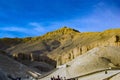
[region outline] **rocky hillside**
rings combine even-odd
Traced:
[[[18,44],[22,42],[22,39],[16,38],[4,38],[0,39],[0,49],[3,50],[7,49],[8,48]]]
[[[117,68],[119,68],[120,66],[120,47],[97,47],[95,48],[94,48],[88,51],[84,54],[76,57],[76,58],[71,61],[70,61],[63,65],[59,66],[58,65],[58,69],[52,73],[44,77],[39,79],[40,80],[49,80],[51,76],[57,77],[58,74],[61,77],[66,77],[67,79],[74,78],[78,78],[78,80],[102,80],[104,79],[104,75],[103,78],[103,79],[98,78],[99,76],[103,77],[100,75],[99,75],[95,77],[87,78],[88,75],[96,74],[97,75],[96,73],[103,72],[102,74],[108,76],[108,77],[111,76],[108,71],[108,74],[110,75],[106,75],[104,71],[105,69],[109,69],[109,68],[114,71],[115,68],[117,72]],[[117,73],[119,73],[120,71],[119,69]],[[115,74],[111,74],[113,75]]]
[[[40,70],[43,70],[43,72],[46,72],[52,69],[57,65],[55,64],[60,65],[66,63],[69,61],[73,60],[75,58],[79,55],[81,55],[90,50],[96,47],[103,46],[120,46],[120,29],[112,29],[101,32],[84,32],[82,33],[74,29],[69,28],[65,27],[64,27],[60,29],[52,32],[50,32],[42,36],[35,37],[31,38],[25,38],[16,40],[10,43],[10,46],[9,44],[5,44],[7,42],[4,42],[5,45],[4,51],[8,53],[10,56],[11,54],[13,58],[30,67],[36,68]],[[52,67],[48,67],[50,68],[43,66],[37,64],[39,63],[43,63],[43,64],[51,66]],[[29,65],[31,64],[34,64],[34,66]],[[0,43],[1,45],[3,44],[1,43]],[[4,39],[3,41],[5,41]]]
[[[29,75],[29,71],[33,72],[35,71],[22,64],[10,58],[0,51],[0,70],[4,71],[7,75],[11,75],[13,77],[25,77],[31,75],[30,73]]]
[[[45,72],[50,70],[54,68],[56,66],[56,62],[55,60],[48,57],[47,54],[48,54],[53,51],[60,47],[62,45],[67,44],[65,43],[67,42],[71,42],[72,38],[76,35],[80,33],[79,31],[69,28],[66,27],[62,28],[58,30],[51,32],[48,33],[42,36],[38,37],[34,37],[27,40],[23,39],[21,40],[25,40],[20,43],[16,45],[6,49],[5,51],[11,55],[13,56],[13,58],[29,66],[31,65],[28,64],[34,64],[33,68],[34,67],[41,70],[45,71]],[[35,65],[35,64],[36,63],[43,63],[48,65],[52,67],[49,69],[50,68],[46,68],[42,66],[38,66],[38,64]],[[67,43],[68,44],[70,43]],[[43,69],[44,68],[46,69]]]
[[[92,49],[93,48],[101,46],[120,46],[120,29],[115,29],[111,30],[107,30],[102,32],[89,32],[81,33],[77,35],[75,35],[73,39],[69,42],[68,43],[66,42],[67,44],[62,45],[51,53],[52,54],[48,54],[49,57],[50,55],[50,57],[55,59],[58,63],[58,65],[65,63],[73,59],[79,55],[83,54],[88,51]],[[59,56],[57,59],[56,56]],[[53,57],[54,56],[56,57]]]

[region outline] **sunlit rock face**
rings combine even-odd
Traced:
[[[77,57],[79,55],[81,55],[92,49],[96,47],[103,46],[120,46],[120,32],[119,32],[120,30],[108,30],[103,32],[97,33],[82,33],[78,36],[77,37],[75,41],[74,40],[72,45],[71,43],[71,46],[75,46],[70,49],[65,49],[68,50],[62,53],[61,54],[57,59],[58,66],[59,65],[60,65],[72,60],[73,59]]]
[[[33,68],[37,66],[37,68],[41,69],[44,66],[39,66],[36,64],[40,63],[51,66],[50,69],[48,66],[45,70],[44,68],[43,70],[47,71],[52,69],[56,67],[56,65],[61,65],[69,61],[70,61],[78,56],[83,54],[92,49],[96,47],[103,46],[120,46],[120,29],[112,29],[101,32],[80,32],[74,29],[69,28],[65,27],[58,30],[52,31],[54,32],[49,32],[46,34],[42,36],[25,38],[21,39],[18,38],[13,40],[13,39],[5,40],[3,39],[0,40],[2,45],[3,43],[1,42],[4,42],[4,45],[7,45],[3,50],[13,57],[14,59],[19,61],[28,66],[31,67],[30,63],[31,64],[33,64],[36,66],[32,66]],[[12,41],[16,43],[17,44],[13,44]],[[6,43],[5,41],[7,41],[8,45]],[[8,46],[9,44],[11,46]],[[8,41],[10,40],[10,42]]]
[[[58,58],[58,65],[61,64],[63,64],[75,58],[79,55],[81,55],[90,50],[93,48],[101,46],[120,46],[120,42],[115,40],[117,39],[114,37],[113,36],[110,40],[104,42],[100,42],[98,43],[99,42],[94,42],[86,46],[79,47],[79,46],[76,47],[65,53],[61,56]]]
[[[113,76],[120,72],[119,68],[118,70],[116,69],[120,67],[120,47],[110,46],[102,46],[94,48],[79,56],[78,56],[72,60],[68,62],[67,62],[64,64],[57,67],[57,70],[47,76],[44,77],[39,80],[50,80],[48,79],[52,76],[55,76],[60,75],[62,77],[66,77],[67,79],[79,77],[79,79],[77,80],[83,80],[81,79],[88,80],[93,80],[95,77],[95,80],[101,80],[105,79],[106,80],[105,78],[109,78],[107,80]],[[105,71],[106,69],[110,69],[112,72],[113,70],[112,75],[109,70],[107,75],[106,73],[105,75]],[[99,71],[100,73],[104,76],[99,75]],[[115,77],[115,78],[119,77],[119,75]],[[90,76],[89,77],[89,78],[86,77]],[[93,77],[91,76],[94,75]],[[98,77],[97,75],[98,73]],[[119,80],[119,78],[117,79]]]

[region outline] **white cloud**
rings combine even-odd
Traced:
[[[21,27],[17,27],[11,26],[10,27],[6,27],[0,28],[0,30],[5,31],[11,31],[22,32],[26,32],[27,29]]]
[[[40,23],[34,22],[30,22],[29,25],[32,26],[33,26],[33,30],[34,30],[38,32],[44,32],[45,31],[44,27],[39,24]]]
[[[9,33],[9,31],[14,33],[14,32],[18,33],[17,32],[30,36],[34,36],[37,35],[38,36],[45,33],[46,32],[44,28],[45,27],[42,27],[39,23],[35,22],[31,22],[27,24],[27,27],[22,27],[12,26],[8,26],[0,28],[1,31],[6,31],[4,32]],[[9,36],[8,33],[7,35]],[[11,36],[10,35],[10,37],[11,37]]]
[[[90,14],[82,17],[83,18],[78,17],[78,18],[63,22],[60,23],[63,24],[67,26],[71,25],[71,27],[72,27],[79,30],[80,31],[84,32],[89,31],[93,31],[91,32],[96,31],[101,31],[112,28],[120,28],[120,22],[119,24],[120,18],[120,17],[117,11],[116,12],[116,7],[114,7],[102,2],[101,2],[97,4],[95,4],[97,5],[93,7],[93,12],[89,13]]]
[[[29,22],[31,23],[27,23],[32,26],[39,27],[40,26],[39,23],[35,22]]]

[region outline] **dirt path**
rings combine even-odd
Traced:
[[[81,77],[77,80],[102,80],[106,78],[116,74],[120,72],[120,70],[108,70],[106,75],[105,72],[105,71],[100,72],[90,75],[82,77]]]

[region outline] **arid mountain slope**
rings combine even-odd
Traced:
[[[48,33],[44,35],[39,37],[35,37],[31,38],[32,39],[25,42],[26,43],[19,44],[16,46],[12,47],[8,49],[7,50],[11,53],[32,53],[30,52],[35,53],[42,53],[49,52],[57,48],[62,44],[65,44],[63,43],[67,41],[65,40],[72,40],[72,36],[73,38],[78,32],[79,34],[79,32],[75,30],[70,28],[65,27],[63,28],[62,28],[58,30],[52,32],[48,32]]]
[[[69,79],[69,78],[73,78],[78,77],[79,79],[79,75],[80,76],[95,72],[100,71],[111,68],[115,68],[120,67],[120,47],[113,47],[109,46],[111,47],[97,47],[93,49],[90,50],[84,54],[77,57],[71,61],[66,63],[67,64],[61,65],[63,66],[58,66],[58,70],[49,75],[44,77],[45,78],[39,79],[42,80],[48,80],[51,78],[49,77],[55,76],[56,78],[58,74],[59,75],[62,77],[65,77]],[[101,79],[96,79],[99,80]],[[105,74],[104,72],[103,74]],[[82,80],[81,78],[80,80]]]
[[[29,40],[23,43],[21,43],[15,46],[13,46],[7,49],[6,50],[7,53],[11,53],[9,54],[11,55],[16,59],[22,60],[20,61],[25,64],[27,63],[25,63],[27,59],[28,60],[27,62],[29,63],[32,61],[33,64],[33,61],[42,62],[44,62],[53,66],[54,68],[56,65],[56,61],[55,61],[51,59],[47,56],[45,55],[48,54],[56,49],[62,45],[66,44],[66,42],[71,42],[72,38],[76,35],[80,33],[81,32],[79,32],[76,30],[69,28],[65,27],[63,28],[62,28],[53,32],[50,32],[42,36],[38,37],[31,38],[31,40]],[[30,62],[28,62],[29,60]],[[37,66],[36,64],[35,66]]]
[[[65,27],[58,30],[51,32],[48,33],[44,35],[39,37],[27,38],[21,39],[21,42],[15,45],[11,46],[8,46],[10,47],[4,50],[11,55],[17,60],[29,66],[30,66],[31,62],[34,64],[34,66],[31,67],[36,67],[37,65],[37,68],[41,69],[42,67],[38,67],[37,63],[36,66],[35,63],[38,62],[38,63],[41,62],[53,66],[53,69],[56,65],[57,62],[57,65],[61,65],[70,61],[78,56],[87,52],[87,51],[92,49],[96,47],[103,46],[120,46],[120,29],[112,29],[101,32],[86,32],[80,33],[79,31],[69,28]],[[49,69],[48,70],[52,69],[52,67]],[[45,70],[46,72],[46,69]]]
[[[8,48],[18,44],[22,42],[22,39],[18,38],[1,38],[0,41],[0,50],[4,50]]]
[[[58,65],[64,64],[65,63],[75,58],[79,55],[83,54],[89,50],[96,47],[103,46],[120,46],[120,29],[115,29],[111,30],[107,30],[103,32],[90,32],[80,33],[76,35],[69,41],[68,41],[56,49],[47,55],[51,58],[57,61]]]
[[[34,72],[35,71],[22,64],[10,58],[1,52],[0,53],[0,69],[6,73],[8,75],[10,75],[14,77],[25,77],[31,74],[28,73],[28,71]]]

